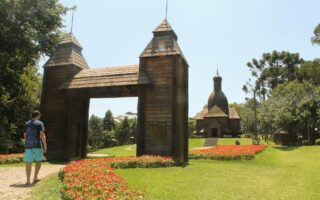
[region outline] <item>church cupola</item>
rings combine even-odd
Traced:
[[[215,75],[213,79],[214,83],[214,90],[210,95],[208,99],[208,110],[209,110],[215,106],[218,106],[224,113],[228,115],[229,114],[228,103],[227,97],[226,97],[221,88],[222,88],[222,78],[217,71],[216,77]]]
[[[221,91],[221,86],[222,78],[219,74],[218,69],[217,72],[216,76],[213,77],[214,83],[214,91]]]

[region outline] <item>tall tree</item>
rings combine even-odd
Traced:
[[[119,128],[117,130],[117,137],[119,144],[119,145],[123,145],[127,144],[128,138],[129,140],[130,130],[130,125],[129,120],[126,116],[122,121]]]
[[[104,143],[105,143],[103,138],[102,129],[102,121],[98,116],[92,115],[91,116],[89,120],[88,137],[89,151],[91,150],[95,150],[103,147]]]
[[[314,35],[311,39],[312,44],[316,45],[320,45],[320,24],[319,24],[315,27],[314,31]]]
[[[280,52],[274,51],[271,53],[263,53],[262,58],[258,60],[253,58],[252,61],[247,63],[248,68],[249,68],[254,79],[255,80],[254,87],[256,89],[257,93],[262,100],[266,99],[266,95],[270,94],[270,91],[274,89],[279,84],[295,80],[297,77],[297,70],[300,65],[304,62],[300,57],[298,53],[292,53],[284,51]],[[244,89],[248,88],[248,83],[245,84]]]
[[[109,110],[107,110],[106,114],[105,112],[105,117],[103,119],[103,129],[106,130],[110,131],[114,129],[115,129],[115,123],[112,112]]]
[[[55,0],[23,0],[2,0],[0,3],[0,62],[1,69],[0,78],[0,126],[12,141],[12,146],[2,151],[19,151],[21,146],[20,135],[23,130],[24,122],[28,117],[31,110],[37,108],[39,103],[40,77],[37,71],[36,64],[41,55],[51,55],[58,41],[60,33],[59,30],[62,26],[62,17],[68,9]]]
[[[308,81],[314,85],[320,86],[320,59],[318,58],[311,61],[304,62],[298,70],[298,80],[303,81]]]
[[[293,138],[296,138],[297,134],[302,134],[312,143],[315,137],[314,129],[320,125],[320,119],[319,115],[320,111],[320,87],[315,86],[306,81],[300,82],[296,80],[280,85],[272,91],[272,96],[262,104],[262,111],[259,116],[264,124],[260,126],[265,126],[272,125],[271,129],[276,130],[281,128],[289,132]]]
[[[101,131],[102,129],[102,121],[98,116],[92,115],[91,116],[89,120],[89,128],[96,131]]]
[[[133,118],[129,120],[130,126],[129,140],[128,140],[130,144],[132,144],[136,142],[137,132],[137,118]]]

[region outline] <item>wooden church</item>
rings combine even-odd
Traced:
[[[196,135],[206,137],[221,137],[230,136],[235,137],[240,134],[240,118],[235,108],[229,108],[227,97],[225,95],[222,90],[222,78],[217,71],[217,75],[213,78],[214,82],[214,90],[210,95],[208,99],[208,103],[206,107],[196,115],[195,120],[196,118]]]

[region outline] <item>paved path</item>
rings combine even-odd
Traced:
[[[110,156],[107,154],[98,154],[90,153],[86,155],[88,156],[86,157],[91,158],[105,158]]]
[[[0,199],[3,200],[19,200],[26,199],[30,197],[30,193],[34,186],[35,185],[27,186],[25,185],[26,179],[25,171],[25,167],[21,166],[16,166],[18,167],[0,167]],[[39,174],[39,178],[41,179],[50,174],[56,172],[57,172],[65,165],[55,165],[43,164],[40,170]],[[35,163],[34,165],[33,163],[31,176],[33,179],[34,167]]]
[[[218,138],[206,138],[203,146],[206,147],[208,147],[217,146],[218,140]]]

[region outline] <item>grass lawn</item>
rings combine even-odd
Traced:
[[[94,154],[107,154],[110,156],[135,156],[136,154],[136,145],[126,145],[124,146],[119,146],[108,148],[102,149],[92,152]],[[193,139],[189,139],[189,149],[193,149],[198,147],[202,147],[204,142],[204,139],[202,138],[191,138]]]
[[[91,153],[102,154],[108,154],[110,156],[136,156],[136,145],[125,145],[123,146],[118,146],[110,148],[102,149],[101,149],[97,151]]]
[[[29,200],[57,200],[61,199],[60,196],[60,192],[61,182],[58,178],[58,173],[54,173],[45,178],[38,183],[36,185],[32,191]]]
[[[117,169],[116,172],[120,175],[128,182],[130,187],[137,189],[145,193],[147,199],[168,200],[172,199],[177,200],[217,199],[248,200],[252,199],[265,200],[273,200],[277,199],[292,200],[320,200],[320,146],[306,146],[298,148],[285,148],[269,147],[263,152],[257,155],[254,160],[246,161],[225,161],[203,160],[190,160],[188,165],[184,167],[157,168],[155,169]],[[32,199],[59,199],[59,188],[61,184],[57,178],[57,173],[40,182],[33,191]],[[97,151],[96,153],[106,153],[110,155],[135,155],[135,145],[128,145],[126,146],[110,148]],[[190,148],[199,147],[203,144],[204,139],[191,139],[189,142]],[[235,139],[231,138],[219,139],[219,144],[234,144]],[[251,144],[251,139],[240,139],[241,144]]]
[[[189,150],[191,150],[195,148],[202,147],[204,143],[205,139],[203,138],[192,138],[190,139],[189,140]]]
[[[218,143],[218,145],[235,145],[235,141],[237,140],[239,141],[241,145],[251,145],[252,143],[252,139],[246,138],[219,138]],[[260,140],[260,144],[267,144],[264,140]]]
[[[234,199],[266,199],[270,200],[279,199],[302,200],[316,200],[320,199],[320,146],[316,147],[303,147],[295,149],[287,148],[275,148],[269,147],[263,152],[257,155],[255,159],[250,161],[224,161],[202,160],[190,160],[188,166],[184,167],[178,167],[154,169],[136,169],[116,170],[129,184],[132,187],[145,192],[148,199]]]

